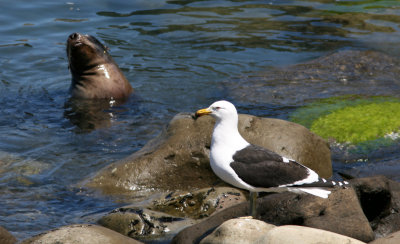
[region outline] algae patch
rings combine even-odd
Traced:
[[[338,142],[350,142],[355,144],[366,141],[377,139],[391,133],[399,130],[400,126],[400,102],[383,102],[364,105],[351,106],[340,109],[319,118],[313,122],[310,129],[315,133],[324,138],[333,138]]]
[[[326,139],[333,139],[339,143],[345,143],[358,144],[376,140],[387,139],[393,140],[398,138],[393,138],[389,135],[399,132],[400,124],[400,100],[388,97],[376,97],[364,98],[348,96],[346,97],[339,97],[326,99],[300,109],[291,116],[290,120],[294,122],[299,123],[307,127],[315,133]]]

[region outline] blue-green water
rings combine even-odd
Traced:
[[[396,1],[330,1],[326,0],[302,1],[169,1],[159,0],[121,1],[16,1],[0,3],[0,105],[0,224],[20,239],[63,225],[91,221],[84,217],[100,211],[111,210],[118,205],[109,199],[76,189],[74,185],[88,177],[104,166],[138,150],[161,130],[176,113],[196,110],[207,106],[215,100],[227,98],[238,104],[240,112],[286,119],[296,105],[262,104],[247,103],[231,95],[225,85],[273,67],[280,67],[304,62],[338,50],[357,49],[371,49],[388,53],[396,57],[400,52],[399,45],[400,3]],[[66,39],[73,31],[94,35],[110,48],[110,52],[142,99],[141,103],[129,103],[112,112],[111,127],[105,127],[89,132],[80,130],[63,116],[70,80],[65,50]]]

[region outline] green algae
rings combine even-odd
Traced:
[[[313,122],[310,130],[324,138],[333,138],[338,142],[348,142],[356,144],[358,143],[377,139],[386,135],[392,132],[397,132],[400,127],[400,102],[380,102],[382,103],[362,104],[363,105],[350,106],[337,110],[327,115],[320,117]]]
[[[326,139],[332,139],[340,143],[363,144],[367,145],[369,141],[375,141],[379,140],[380,144],[390,144],[391,139],[384,138],[384,136],[393,132],[398,132],[400,127],[400,100],[392,97],[372,97],[350,96],[343,96],[325,99],[311,104],[305,107],[299,109],[291,115],[290,120],[303,125],[315,133]]]

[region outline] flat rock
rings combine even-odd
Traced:
[[[156,138],[150,141],[140,150],[127,158],[110,165],[99,172],[86,183],[87,187],[98,189],[105,194],[124,195],[128,197],[148,196],[153,193],[179,190],[190,191],[213,186],[217,184],[224,185],[213,173],[209,164],[209,152],[212,129],[214,125],[214,119],[209,116],[205,116],[195,120],[189,114],[178,114],[171,121],[162,133]],[[239,132],[250,142],[268,148],[286,157],[294,159],[315,170],[323,177],[329,178],[332,174],[332,169],[329,146],[324,140],[301,125],[278,119],[261,118],[249,115],[239,115]]]
[[[287,226],[282,226],[271,229],[258,240],[252,243],[257,244],[262,244],[266,243],[271,244],[283,244],[281,243],[290,244],[318,244],[322,243],[327,244],[336,244],[340,243],[353,244],[362,244],[366,243],[353,238],[347,236],[341,235],[328,231],[312,228],[302,226],[286,225]]]
[[[209,235],[202,240],[199,244],[226,244],[235,243],[248,244],[253,243],[260,238],[264,234],[273,228],[275,228],[275,226],[256,219],[233,219],[226,221],[217,228]]]
[[[22,244],[73,244],[118,244],[122,243],[131,244],[138,244],[142,242],[140,242],[120,234],[112,230],[105,228],[101,226],[93,225],[72,225],[68,226],[65,226],[33,237],[23,241]]]

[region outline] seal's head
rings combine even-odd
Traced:
[[[79,33],[73,33],[68,37],[67,44],[67,54],[69,63],[69,67],[72,73],[82,71],[91,67],[105,62],[109,62],[110,57],[108,53],[107,48],[98,40],[94,37],[90,35],[83,35]]]
[[[72,77],[72,81],[70,90],[72,97],[79,98],[102,98],[111,99],[128,98],[133,89],[117,65],[109,54],[107,48],[98,40],[94,37],[89,35],[84,35],[77,33],[73,33],[68,37],[67,44],[67,54],[69,63],[69,67]]]

